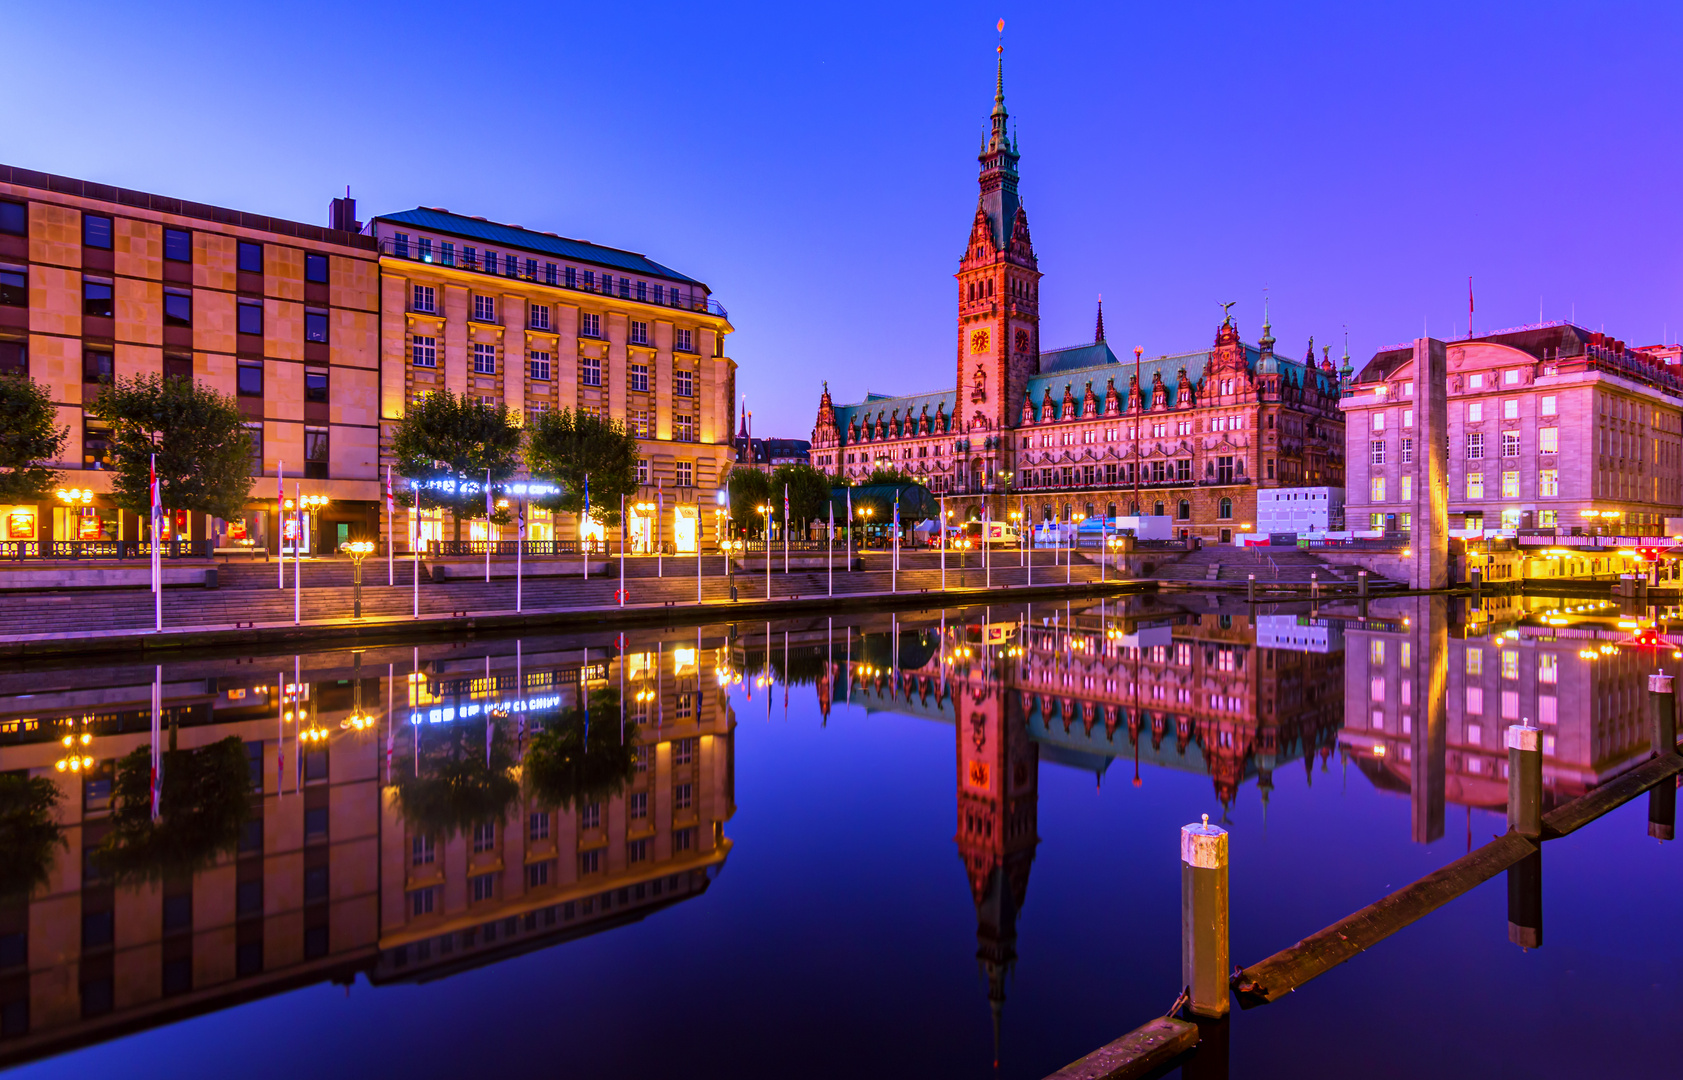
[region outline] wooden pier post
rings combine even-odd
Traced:
[[[1656,757],[1675,756],[1677,752],[1674,681],[1672,676],[1660,672],[1649,675],[1650,723],[1651,748]],[[1676,803],[1676,783],[1659,784],[1649,790],[1648,835],[1662,841],[1675,839]]]
[[[1541,803],[1542,769],[1541,730],[1526,723],[1507,728],[1509,798],[1508,803],[1508,821],[1511,829],[1522,836],[1534,839],[1541,835]]]
[[[1202,823],[1189,824],[1181,829],[1182,889],[1182,979],[1189,995],[1188,1009],[1196,1015],[1215,1018],[1229,1014],[1229,918],[1228,835],[1225,829],[1210,825],[1205,814]]]
[[[1319,598],[1319,592],[1318,572],[1311,572],[1310,592],[1311,598]]]
[[[1368,596],[1369,571],[1362,569],[1357,571],[1358,596],[1364,598]]]
[[[1255,591],[1256,575],[1253,573],[1247,575],[1247,601],[1254,603],[1256,598]]]
[[[1535,851],[1507,870],[1508,930],[1510,942],[1524,949],[1540,948],[1543,942],[1542,903],[1542,848],[1538,847]]]

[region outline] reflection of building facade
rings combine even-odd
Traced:
[[[70,847],[54,861],[48,883],[26,901],[0,901],[0,1064],[10,1064],[320,980],[348,981],[360,970],[376,981],[431,976],[610,927],[702,892],[731,849],[722,827],[734,811],[730,711],[707,650],[690,643],[638,646],[621,661],[597,647],[584,663],[579,650],[511,652],[465,662],[441,647],[413,678],[409,649],[364,652],[359,672],[347,654],[307,657],[295,685],[289,658],[266,678],[245,664],[170,664],[164,683],[165,722],[176,719],[178,746],[187,750],[235,735],[245,743],[259,814],[245,825],[237,849],[190,876],[134,886],[112,882],[88,856],[108,831],[114,758],[148,742],[151,667],[118,669],[90,685],[83,674],[35,671],[1,678],[0,698],[0,769],[55,777],[64,795],[59,814]],[[506,814],[450,836],[415,835],[400,816],[389,770],[415,761],[400,744],[493,717],[499,742],[520,743],[515,703],[525,705],[528,741],[556,712],[576,702],[581,668],[596,688],[627,686],[628,718],[642,729],[636,774],[618,794],[562,811],[521,796]],[[92,733],[93,770],[74,774],[56,771],[62,733]],[[299,754],[299,729],[327,732],[327,739]],[[374,716],[374,731],[341,729],[354,713]],[[399,683],[396,701],[382,690],[389,663]],[[598,721],[619,726],[618,712]]]
[[[1441,836],[1442,803],[1501,810],[1508,801],[1506,727],[1528,720],[1542,730],[1545,801],[1551,805],[1567,802],[1640,762],[1649,747],[1646,676],[1654,667],[1648,650],[1616,647],[1592,625],[1556,627],[1515,624],[1506,630],[1487,625],[1450,631],[1446,638],[1445,721],[1441,740],[1422,741],[1428,626],[1410,609],[1406,623],[1402,614],[1346,624],[1345,728],[1338,740],[1376,784],[1440,801],[1437,807],[1417,808]],[[1435,840],[1430,829],[1416,839]]]
[[[1265,312],[1258,344],[1244,344],[1231,316],[1219,323],[1211,346],[1134,363],[1120,361],[1107,345],[1101,308],[1092,342],[1056,350],[1043,348],[1038,321],[1041,274],[1018,190],[1018,149],[1004,104],[1002,66],[988,136],[979,154],[979,197],[958,267],[956,379],[944,389],[916,395],[868,394],[857,404],[836,405],[825,388],[820,399],[812,442],[813,465],[844,480],[858,480],[880,465],[912,474],[977,511],[986,503],[996,519],[1027,504],[1031,519],[1070,520],[1072,514],[1172,514],[1181,532],[1223,541],[1254,519],[1257,490],[1308,484],[1342,486],[1344,441],[1336,377],[1326,356],[1295,362],[1278,354]]]

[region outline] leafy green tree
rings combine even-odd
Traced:
[[[0,376],[0,502],[37,502],[46,498],[58,483],[59,473],[44,463],[61,458],[68,436],[68,429],[56,425],[57,413],[48,391],[25,374]]]
[[[122,508],[145,518],[150,513],[149,463],[155,453],[162,507],[167,511],[188,510],[226,519],[239,517],[251,493],[252,440],[234,399],[187,379],[148,374],[105,383],[88,411],[111,426],[112,500]]]
[[[587,723],[584,711],[574,707],[535,737],[524,761],[524,771],[528,788],[538,801],[565,809],[575,805],[603,801],[619,793],[634,777],[638,726],[628,721],[622,731],[617,719],[619,692],[609,689],[591,693],[591,711],[600,718],[593,724]]]
[[[771,484],[774,500],[781,513],[781,498],[786,485],[789,492],[791,518],[806,530],[814,520],[825,520],[831,489],[830,478],[819,469],[807,464],[787,464],[778,467],[771,476]]]
[[[526,456],[529,472],[535,477],[551,480],[562,489],[560,495],[543,503],[548,507],[580,515],[584,514],[586,481],[587,476],[591,519],[601,524],[618,526],[621,495],[629,499],[637,493],[638,442],[621,422],[579,410],[562,409],[538,414],[535,423],[529,425]]]
[[[729,515],[739,536],[759,536],[765,532],[765,518],[758,508],[772,499],[772,479],[764,473],[747,465],[738,464],[731,469],[726,479],[729,496]]]
[[[93,855],[100,868],[123,882],[154,881],[169,877],[186,877],[211,864],[219,855],[236,849],[244,822],[251,816],[251,775],[245,744],[235,735],[193,750],[168,750],[163,755],[158,821],[151,819],[151,749],[143,744],[118,761],[112,801],[111,829]]]
[[[507,481],[517,470],[522,431],[506,405],[485,406],[465,395],[458,396],[447,390],[439,390],[411,403],[393,434],[393,452],[398,472],[408,480],[411,488],[405,504],[449,511],[454,518],[455,540],[461,541],[463,519],[485,518],[484,486],[488,469],[493,484]],[[508,520],[506,512],[496,512],[491,520],[501,522]]]
[[[861,485],[889,485],[914,484],[918,482],[915,478],[900,470],[891,467],[877,466],[865,480],[861,481]]]
[[[6,853],[0,860],[0,900],[13,901],[25,898],[36,888],[46,883],[57,849],[69,847],[63,830],[54,819],[54,812],[61,799],[60,788],[49,776],[32,777],[18,773],[0,773],[0,852]]]
[[[475,723],[458,722],[422,731],[419,762],[398,768],[395,784],[399,811],[413,832],[444,838],[466,831],[476,824],[504,821],[521,788],[514,774],[515,760],[501,723],[493,723],[488,754],[485,728]]]

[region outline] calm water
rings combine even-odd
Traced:
[[[1141,598],[1116,606],[1004,607],[592,635],[489,639],[301,655],[227,656],[0,673],[0,771],[53,779],[60,834],[11,832],[0,915],[0,1062],[21,1076],[426,1075],[542,1070],[563,1076],[1042,1076],[1168,1008],[1179,988],[1178,827],[1206,813],[1231,829],[1234,962],[1252,964],[1505,830],[1504,725],[1526,716],[1545,728],[1549,801],[1571,799],[1646,758],[1646,673],[1677,664],[1609,608],[1469,611],[1414,601],[1369,611],[1251,611],[1202,597]],[[1644,800],[1546,847],[1544,946],[1526,952],[1509,943],[1506,884],[1496,879],[1281,1002],[1232,1017],[1229,1072],[1237,1076],[1676,1076],[1675,1053],[1658,1037],[1683,1019],[1683,952],[1670,928],[1683,854],[1648,838]],[[153,681],[161,684],[164,769],[161,825],[150,822],[148,753]],[[1434,676],[1448,708],[1427,701]]]

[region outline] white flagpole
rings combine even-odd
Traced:
[[[853,539],[852,532],[854,519],[851,503],[851,486],[849,486],[846,493],[847,530],[846,537],[846,569],[851,572],[851,555],[853,547]]]
[[[990,557],[991,539],[990,526],[991,522],[990,515],[991,508],[984,503],[983,512],[983,530],[984,573],[985,589],[991,589],[991,561]]]
[[[790,527],[790,509],[789,486],[786,482],[784,496],[784,525],[785,573],[788,574],[790,567],[790,543],[789,539]]]
[[[947,525],[946,500],[943,495],[938,504],[941,571],[941,589],[944,594],[947,588],[946,565]]]
[[[284,529],[286,515],[284,507],[284,461],[277,460],[277,528],[279,532],[277,539],[277,550],[278,588],[284,590],[285,586]]]
[[[387,547],[388,551],[388,587],[395,586],[394,553],[393,547],[394,527],[394,504],[392,488],[391,466],[388,465],[386,481],[386,505],[388,525]]]
[[[663,488],[657,479],[657,513],[655,523],[657,558],[657,577],[663,577],[662,519],[664,515],[664,497]]]
[[[490,581],[490,565],[492,544],[492,516],[494,512],[493,506],[491,484],[491,473],[487,468],[485,493],[487,521],[486,528],[485,581],[488,585]]]
[[[702,592],[702,553],[703,525],[704,519],[700,511],[699,498],[696,504],[697,517],[696,528],[696,543],[695,552],[697,568],[697,602],[699,606],[703,601]],[[718,539],[716,535],[716,544]]]
[[[828,501],[827,557],[828,581],[829,579],[828,592],[829,596],[833,597],[834,589],[833,544],[834,524],[833,501]]]
[[[297,516],[295,525],[294,548],[295,561],[294,570],[295,611],[294,618],[295,626],[301,622],[301,556],[303,528],[303,511],[301,497],[301,484],[295,481],[295,507]]]
[[[418,619],[419,613],[419,595],[418,588],[419,582],[420,548],[420,523],[418,513],[412,512],[410,516],[410,524],[413,586],[413,617]],[[417,496],[415,510],[418,511],[418,498]]]
[[[519,508],[519,519],[517,523],[516,608],[517,613],[522,612],[523,602],[523,554],[526,532],[526,504],[523,496]]]
[[[620,575],[619,605],[622,609],[625,605],[625,498],[622,492],[621,499],[621,520],[619,528],[621,543],[619,566]]]
[[[898,561],[899,499],[896,493],[893,515],[893,525],[890,536],[891,550],[891,592],[897,592],[897,575]]]

